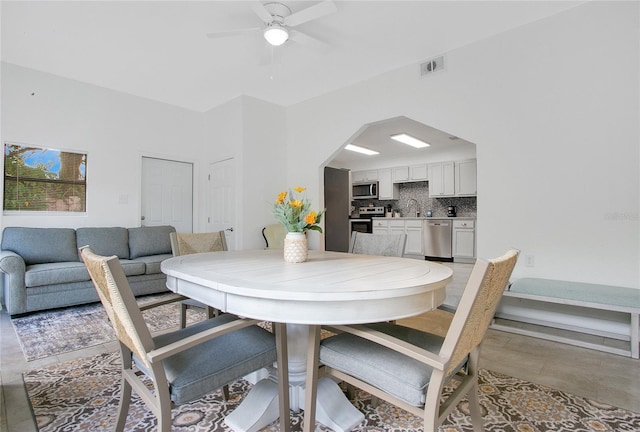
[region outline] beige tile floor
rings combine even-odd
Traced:
[[[506,374],[640,413],[640,361],[620,356],[489,329],[481,354],[481,367]],[[2,387],[0,402],[0,431],[14,432],[31,432],[37,430],[34,424],[21,377],[23,371],[116,349],[115,342],[26,363],[8,315],[0,311],[0,380]],[[454,279],[448,288],[447,304],[456,305],[472,266],[467,264],[448,264],[454,269]],[[426,328],[436,331],[445,331],[448,317],[446,312],[437,311],[407,320],[403,320],[404,324]]]

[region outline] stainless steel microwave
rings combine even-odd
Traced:
[[[378,199],[378,181],[372,181],[370,182],[358,182],[352,184],[352,199]]]

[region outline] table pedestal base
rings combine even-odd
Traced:
[[[225,424],[237,432],[257,432],[278,419],[279,414],[278,405],[278,384],[271,379],[263,379],[253,387],[238,408],[226,417]],[[345,396],[338,384],[328,377],[323,377],[318,382],[316,408],[316,420],[337,432],[349,432],[364,420],[364,415],[353,406]],[[299,399],[303,399],[304,389],[297,389],[291,388],[290,394],[297,395]],[[304,406],[304,400],[299,400],[293,405]]]
[[[316,411],[316,417],[317,421],[325,425],[338,432],[349,432],[364,420],[364,416],[360,411],[355,408],[345,396],[338,384],[328,377],[323,377],[318,380]]]
[[[254,386],[239,406],[224,419],[225,424],[237,432],[256,432],[262,429],[274,421],[279,418],[279,408],[278,401],[279,399],[277,383],[269,379],[263,379]]]

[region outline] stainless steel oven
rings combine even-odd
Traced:
[[[380,206],[378,207],[371,206],[369,207],[360,207],[358,210],[358,217],[350,219],[350,236],[353,231],[365,233],[372,233],[372,217],[380,217],[384,216],[385,208]]]
[[[350,219],[350,234],[355,231],[355,232],[368,233],[372,233],[372,222],[371,218],[365,219],[356,218],[358,219]]]

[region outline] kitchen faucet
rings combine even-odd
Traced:
[[[416,199],[412,198],[411,198],[407,201],[407,205],[406,208],[408,209],[413,201],[414,204],[416,209],[416,210],[415,214],[417,218],[418,216],[419,218],[420,214],[418,202]]]

